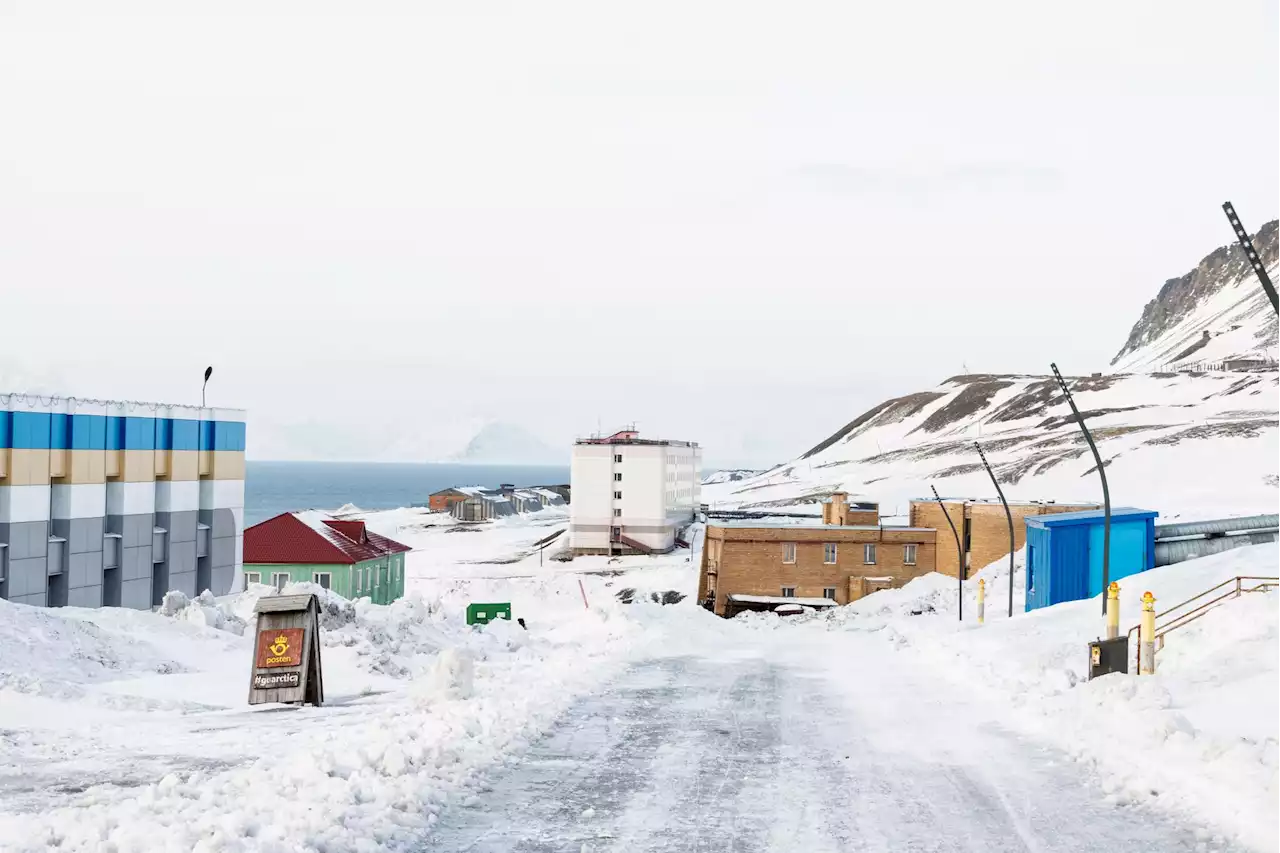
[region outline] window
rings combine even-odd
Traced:
[[[63,571],[63,557],[65,549],[66,540],[60,537],[52,536],[48,537],[47,558],[47,575],[61,574]]]
[[[154,528],[152,542],[152,559],[153,563],[157,563],[164,562],[166,558],[165,554],[166,550],[166,530],[159,528]]]
[[[619,508],[614,508],[613,513],[614,517],[622,517],[622,510]]]
[[[782,597],[789,598],[795,597],[795,587],[791,586],[783,586],[781,590]]]
[[[286,572],[277,572],[272,574],[272,585],[277,592],[281,592],[290,580],[290,574]]]
[[[381,578],[381,566],[373,567],[373,585],[375,589],[380,586]]]
[[[782,548],[782,561],[786,564],[794,564],[796,561],[796,543],[792,542],[784,542]]]
[[[621,463],[623,460],[622,454],[614,454],[614,463]]]
[[[119,568],[120,564],[120,548],[121,538],[120,534],[105,534],[103,544],[103,569]]]
[[[825,599],[834,600],[836,599],[836,587],[825,587],[823,591],[823,596]]]
[[[869,565],[874,565],[876,562],[876,544],[866,544],[864,547],[864,564]]]
[[[904,565],[916,565],[917,557],[917,544],[906,544],[904,547],[903,559]]]
[[[200,523],[197,525],[196,538],[196,557],[205,557],[209,556],[211,534],[209,525]]]
[[[244,573],[246,589],[251,584],[261,584],[261,572],[246,572]]]
[[[613,541],[617,541],[621,534],[621,527],[611,527],[611,538]]]
[[[826,543],[824,546],[824,564],[836,564],[838,552],[836,543]]]
[[[622,482],[622,472],[615,472],[613,478],[615,482]]]
[[[622,498],[622,492],[620,491],[615,491],[614,494],[614,499],[617,500],[621,500]]]
[[[331,584],[332,576],[330,572],[313,572],[312,582],[327,590],[331,588]]]

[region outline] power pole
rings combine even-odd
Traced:
[[[1014,558],[1015,542],[1013,523],[1010,508],[1004,496],[998,480],[991,467],[980,444],[975,441],[975,446],[982,462],[994,485],[1005,511],[1008,524],[1010,565],[1009,572],[1008,616],[1012,618],[1013,608]]]
[[[1230,200],[1222,205],[1224,211],[1236,235],[1238,241],[1276,312],[1280,314],[1280,299],[1277,294],[1277,290],[1271,281],[1246,230],[1241,223]]]
[[[958,583],[958,610],[959,620],[963,622],[963,592],[964,568],[964,556],[960,538],[946,508],[935,487],[931,485],[931,489],[950,527],[956,542],[958,561],[957,573]]]
[[[1057,368],[1056,363],[1051,363],[1051,369],[1072,411],[1093,455],[1102,486],[1104,501],[1104,528],[1102,566],[1102,612],[1105,617],[1106,599],[1105,594],[1109,584],[1109,561],[1111,518],[1111,505],[1107,480],[1103,463],[1093,438],[1078,410],[1067,384]]]

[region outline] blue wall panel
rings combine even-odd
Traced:
[[[154,418],[140,417],[125,417],[124,436],[124,450],[155,450],[155,431]]]
[[[48,413],[12,412],[12,447],[19,449],[49,449],[50,443],[51,415]]]
[[[106,419],[106,450],[121,450],[125,449],[125,424],[126,420],[124,417],[108,416]]]
[[[1153,565],[1153,554],[1149,553],[1147,546],[1148,527],[1153,525],[1149,520],[1139,519],[1133,521],[1113,522],[1111,528],[1109,580],[1114,581],[1144,571]],[[1096,595],[1103,591],[1102,576],[1103,526],[1099,524],[1089,526],[1090,539],[1089,546],[1089,596]]]
[[[70,448],[74,450],[105,450],[106,423],[106,417],[99,415],[82,415],[71,415],[71,429]]]
[[[166,418],[154,418],[155,432],[155,449],[164,451],[167,450],[172,450],[172,435],[173,423],[172,419]]]
[[[179,451],[194,451],[200,449],[199,438],[199,430],[200,422],[188,419],[172,419],[172,450]]]
[[[209,451],[214,450],[214,421],[199,421],[199,445],[198,449],[202,451]]]
[[[245,424],[238,422],[227,422],[217,421],[214,428],[214,450],[221,451],[243,451],[245,447]]]
[[[59,413],[52,413],[50,417],[50,432],[49,445],[51,449],[68,449],[70,445],[70,415]]]
[[[12,436],[11,429],[11,413],[7,411],[0,411],[0,449],[11,447]]]

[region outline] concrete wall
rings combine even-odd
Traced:
[[[683,444],[575,444],[571,458],[570,532],[574,551],[580,553],[606,553],[610,548],[611,529],[616,527],[625,536],[655,551],[666,551],[673,548],[677,529],[693,520],[700,498],[701,449]]]
[[[194,595],[206,588],[223,595],[234,587],[242,554],[244,475],[244,414],[240,411],[0,394],[0,598],[38,606],[154,606],[170,588]]]
[[[715,613],[723,615],[729,594],[781,596],[783,587],[794,587],[796,597],[822,598],[827,589],[835,589],[834,600],[841,605],[860,597],[868,589],[864,578],[891,578],[882,585],[895,587],[935,569],[935,532],[931,530],[843,526],[821,527],[730,528],[711,525],[707,529],[700,575],[698,602],[706,601],[709,589],[715,590]],[[826,564],[826,544],[836,544],[836,562]],[[905,545],[915,545],[915,564],[907,564]],[[867,563],[865,545],[875,544],[875,563]],[[785,562],[788,542],[795,547],[795,563]]]
[[[966,578],[1009,554],[1008,524],[1003,505],[999,502],[944,499],[946,516],[935,500],[913,500],[910,505],[910,524],[915,527],[934,527],[938,532],[937,571],[956,578],[959,561],[951,531],[945,517],[950,517],[961,537],[962,545],[967,541],[966,564]],[[1010,502],[1010,512],[1013,518],[1015,551],[1023,547],[1026,537],[1026,518],[1031,517],[1099,508],[1092,504],[1062,504],[1035,502]]]

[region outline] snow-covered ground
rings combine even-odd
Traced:
[[[1003,618],[1006,566],[989,567],[988,624],[955,621],[956,581],[932,575],[827,614],[718,620],[693,604],[699,554],[682,550],[660,557],[554,559],[566,543],[556,538],[540,556],[535,545],[566,525],[561,508],[470,527],[414,508],[368,515],[371,528],[410,544],[407,599],[387,607],[327,598],[323,629],[326,705],[321,708],[246,707],[251,607],[261,588],[216,601],[172,601],[164,612],[41,610],[0,603],[0,850],[226,851],[464,849],[562,850],[669,850],[676,839],[742,838],[745,850],[916,849],[964,850],[975,837],[992,849],[1108,849],[1277,850],[1277,594],[1237,600],[1169,638],[1156,677],[1116,676],[1085,682],[1086,642],[1102,630],[1096,600]],[[1154,571],[1124,583],[1125,627],[1137,621],[1136,597],[1146,588],[1170,604],[1235,573],[1275,575],[1277,547],[1258,546]],[[463,622],[468,601],[509,600],[529,630],[504,622],[471,631]],[[691,596],[670,607],[653,602],[673,592]]]

